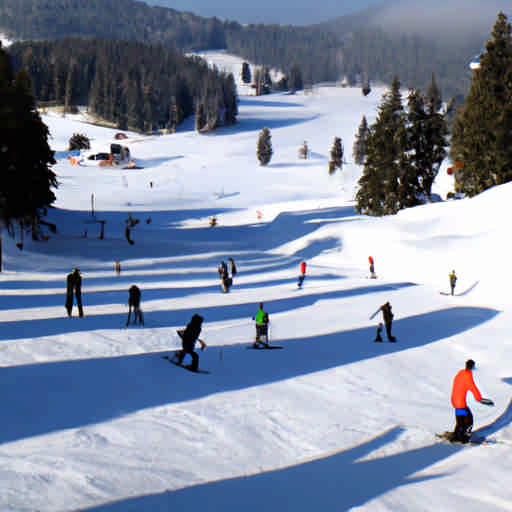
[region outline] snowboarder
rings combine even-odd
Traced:
[[[263,304],[261,301],[259,304],[259,308],[253,320],[255,320],[256,334],[255,341],[253,345],[254,348],[259,348],[259,344],[265,345],[269,344],[268,336],[268,332],[269,316],[263,309]],[[261,341],[263,336],[265,337],[265,341]]]
[[[129,310],[126,325],[127,326],[129,325],[131,313],[133,307],[134,316],[133,323],[135,324],[139,321],[139,324],[144,325],[143,315],[140,306],[141,292],[138,286],[132,285],[129,289],[129,297],[128,302]]]
[[[74,268],[72,272],[67,275],[66,282],[67,286],[65,307],[70,318],[72,314],[73,302],[73,296],[75,296],[79,314],[79,318],[84,316],[81,297],[81,284],[82,282],[81,275],[78,268]]]
[[[372,256],[368,256],[369,264],[370,278],[374,279],[377,277],[375,273],[374,260]]]
[[[379,307],[378,310],[369,318],[371,319],[380,311],[382,311],[384,323],[386,330],[387,337],[389,342],[396,342],[396,338],[391,334],[392,322],[394,316],[392,312],[390,303],[386,301],[386,303]]]
[[[377,329],[376,337],[374,340],[374,342],[383,342],[383,340],[381,334],[383,328],[383,324],[381,323],[379,323]]]
[[[491,406],[495,404],[490,399],[482,398],[481,394],[474,382],[472,372],[476,364],[471,358],[465,362],[465,368],[459,371],[453,380],[451,398],[451,403],[455,410],[456,426],[451,440],[466,443],[470,440],[472,431],[473,421],[473,416],[467,404],[466,399],[467,392],[471,391],[475,399],[482,404]]]
[[[457,277],[455,273],[455,270],[451,270],[453,271],[449,274],[449,277],[451,293],[452,297],[454,295],[454,291],[457,279]]]
[[[302,261],[300,265],[300,273],[298,278],[298,282],[297,284],[298,288],[301,288],[304,280],[306,276],[306,262],[304,261]]]
[[[182,340],[182,349],[175,354],[177,357],[177,364],[181,365],[186,354],[189,354],[192,359],[192,363],[186,367],[193,371],[198,371],[199,355],[194,351],[196,340],[201,344],[201,350],[204,350],[206,346],[205,342],[199,338],[202,327],[203,317],[197,314],[194,314],[185,329],[178,330],[177,332]]]
[[[223,293],[225,293],[229,292],[229,289],[232,283],[232,278],[229,277],[227,266],[225,262],[223,261],[222,260],[218,268],[218,272],[221,280],[221,286]]]

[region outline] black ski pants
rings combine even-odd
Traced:
[[[466,407],[466,415],[456,415],[455,438],[456,440],[464,443],[469,441],[472,431],[473,421],[473,417],[472,413],[468,407]]]
[[[73,303],[73,293],[75,296],[79,314],[79,318],[84,316],[81,297],[81,291],[82,290],[78,289],[73,290],[68,290],[66,296],[66,301],[65,305],[68,315],[70,317],[72,313]]]
[[[389,322],[385,322],[386,334],[389,342],[390,341],[395,341],[396,339],[391,333],[392,324],[392,320],[387,321]]]

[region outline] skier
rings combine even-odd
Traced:
[[[132,308],[134,313],[134,318],[133,323],[135,324],[139,321],[139,324],[144,325],[143,316],[140,306],[141,293],[140,289],[136,285],[132,285],[129,289],[129,297],[128,302],[129,310],[126,325],[127,326],[129,325]]]
[[[467,404],[466,399],[467,392],[471,391],[475,399],[482,404],[491,406],[495,404],[490,399],[482,398],[481,394],[474,382],[472,371],[475,367],[475,363],[471,358],[465,362],[465,369],[460,370],[456,375],[453,381],[452,387],[451,402],[455,410],[456,425],[453,434],[452,441],[457,441],[463,443],[468,443],[471,437],[473,422],[473,416]]]
[[[198,371],[199,356],[194,350],[196,341],[199,341],[202,350],[204,350],[206,346],[205,342],[199,338],[201,332],[203,319],[200,315],[194,314],[185,329],[182,329],[177,331],[182,340],[182,349],[175,354],[177,357],[177,364],[182,364],[185,355],[189,354],[192,359],[192,363],[186,367],[193,371]]]
[[[390,303],[387,302],[381,306],[378,311],[382,311],[384,323],[386,330],[387,337],[389,342],[396,342],[396,338],[391,334],[392,322],[394,316],[392,312]]]
[[[372,256],[368,256],[369,264],[370,278],[374,279],[377,277],[375,273],[374,260]]]
[[[254,348],[259,348],[260,344],[268,346],[269,342],[268,337],[268,333],[269,315],[263,309],[263,304],[261,301],[259,304],[259,308],[253,320],[255,320],[256,334],[255,341],[253,345]],[[262,341],[264,335],[266,342]]]
[[[218,272],[221,280],[221,286],[223,293],[225,293],[229,292],[229,289],[232,283],[232,278],[229,277],[227,266],[225,262],[223,261],[222,260],[218,268]]]
[[[119,259],[116,259],[114,267],[115,268],[115,272],[117,276],[120,276],[121,272],[121,265]]]
[[[452,297],[454,295],[454,291],[457,279],[457,277],[455,273],[455,270],[451,270],[453,271],[449,274],[449,277],[451,293]]]
[[[297,284],[298,288],[301,288],[304,280],[306,276],[306,262],[304,261],[302,261],[300,265],[300,274],[298,278],[298,282]]]
[[[73,302],[73,296],[75,296],[79,314],[79,318],[84,316],[81,297],[81,285],[82,281],[80,273],[78,268],[74,268],[72,272],[67,275],[66,282],[67,286],[65,307],[70,318],[72,314]]]

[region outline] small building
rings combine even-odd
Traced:
[[[115,163],[118,163],[124,161],[130,161],[130,152],[129,148],[113,142],[110,146],[110,152],[112,156]]]

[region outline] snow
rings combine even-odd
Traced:
[[[7,36],[7,35],[0,31],[0,43],[3,48],[5,48],[11,45],[14,41],[9,39]]]
[[[512,184],[496,187],[475,198],[429,204],[381,219],[355,215],[353,200],[361,167],[352,163],[353,138],[363,114],[372,123],[384,89],[376,87],[364,98],[359,89],[326,87],[307,95],[241,96],[239,124],[208,135],[196,134],[190,123],[175,134],[151,137],[130,133],[125,141],[140,169],[105,168],[84,160],[77,166],[64,157],[54,166],[60,183],[55,206],[47,215],[59,228],[47,241],[34,242],[27,236],[22,251],[3,233],[4,269],[0,276],[0,410],[0,510],[27,511],[293,510],[422,511],[442,510],[497,511],[512,509],[512,490],[507,484],[512,466],[508,453],[512,442],[511,374],[508,362],[512,356],[510,278],[506,266]],[[496,401],[493,409],[469,400],[477,431],[501,442],[484,446],[459,447],[436,442],[434,434],[454,427],[449,397],[452,378],[470,356],[476,361],[475,380],[483,395]],[[160,357],[179,346],[176,329],[184,326],[195,312],[206,318],[201,337],[209,345],[200,355],[200,367],[211,371],[211,375],[196,375],[173,366]],[[64,152],[70,136],[77,131],[90,137],[98,148],[108,147],[117,131],[85,123],[83,114],[64,117],[50,113],[42,115],[51,132],[53,149]],[[68,318],[64,308],[65,276],[74,266],[82,271],[85,318]],[[264,351],[245,350],[255,334],[252,318],[261,300],[271,317],[271,343],[282,345],[284,350]],[[394,308],[396,344],[372,342],[380,315],[369,321],[369,316],[388,299]],[[124,327],[129,285],[140,285],[146,327]],[[269,167],[259,167],[255,154],[257,134],[264,125],[271,129],[274,154]],[[216,266],[232,255],[239,269],[229,294],[221,294]],[[329,151],[335,136],[343,138],[347,163],[341,172],[328,176]],[[433,189],[443,198],[454,186],[445,164]],[[130,213],[141,222],[132,230],[133,247],[124,238],[124,222]],[[452,268],[459,274],[455,297],[444,295]],[[302,259],[307,261],[307,277],[301,290],[295,286]],[[296,152],[306,138],[312,158],[300,161]],[[368,279],[368,256],[373,255],[378,279]],[[105,220],[105,239],[100,241],[97,219]],[[208,218],[215,213],[219,226],[208,228]],[[121,260],[121,276],[114,275],[115,259]],[[94,193],[95,217],[89,211]]]

